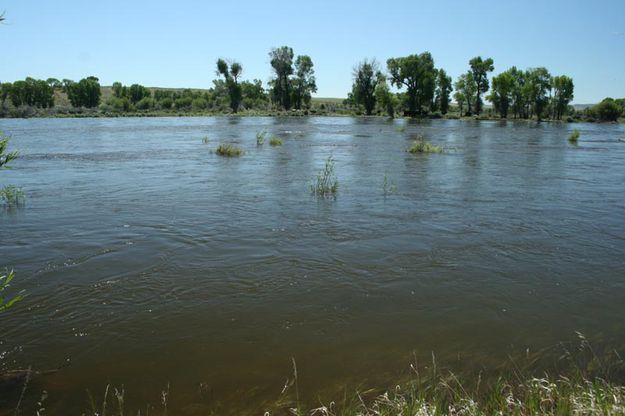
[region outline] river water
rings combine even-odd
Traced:
[[[261,413],[277,400],[296,360],[300,394],[314,401],[332,399],[345,388],[393,385],[414,359],[429,359],[433,351],[440,362],[485,369],[498,367],[510,357],[535,351],[556,357],[558,343],[576,338],[575,330],[608,349],[625,345],[625,129],[623,125],[448,121],[424,121],[342,118],[214,118],[145,118],[0,120],[0,129],[12,137],[10,145],[22,154],[10,170],[0,172],[0,183],[22,186],[27,198],[25,207],[0,212],[0,266],[17,271],[14,289],[24,289],[29,296],[0,320],[0,365],[5,368],[51,369],[72,362],[56,373],[32,380],[27,394],[38,397],[46,389],[48,409],[84,410],[88,391],[100,399],[107,384],[125,387],[128,406],[159,403],[161,391],[169,386],[169,405],[183,414],[203,414],[213,408]],[[334,160],[339,189],[336,198],[317,198],[309,187],[329,156]],[[446,149],[443,154],[413,155],[405,151],[418,135]],[[246,151],[241,158],[225,158],[212,153],[220,143],[235,143]],[[574,128],[581,130],[580,144],[571,146],[566,139]],[[267,143],[257,147],[255,134],[267,130]],[[3,410],[12,409],[16,397],[3,397]],[[268,146],[270,136],[283,138],[283,146]]]

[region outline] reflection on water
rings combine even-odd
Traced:
[[[37,382],[50,393],[50,406],[82,407],[85,389],[100,392],[108,382],[124,385],[137,402],[153,400],[168,382],[173,388],[172,400],[192,404],[201,383],[211,405],[234,398],[255,410],[278,395],[291,371],[291,356],[297,359],[301,390],[313,397],[338,391],[342,386],[387,383],[406,367],[412,356],[429,357],[434,350],[439,359],[485,368],[501,364],[509,355],[552,348],[578,331],[608,347],[621,348],[625,340],[625,158],[624,127],[615,125],[579,125],[582,136],[578,147],[566,142],[571,126],[562,124],[438,121],[414,122],[343,118],[153,118],[147,119],[0,120],[0,128],[13,137],[11,144],[23,155],[13,170],[0,173],[2,181],[23,187],[27,195],[27,208],[1,214],[0,265],[15,269],[29,297],[0,324],[2,367],[55,368],[69,357],[72,365]],[[334,159],[340,185],[337,199],[317,199],[310,194],[310,183],[329,155]],[[413,156],[405,151],[418,133],[447,151],[443,154]],[[210,153],[221,142],[235,142],[247,151],[241,158],[222,158]],[[284,140],[283,147],[256,146],[255,132],[263,130]],[[384,176],[398,187],[393,195],[384,195]]]

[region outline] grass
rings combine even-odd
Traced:
[[[572,144],[577,144],[581,134],[579,130],[576,129],[572,131],[568,138],[568,141]]]
[[[25,197],[24,193],[21,188],[18,188],[12,185],[8,185],[0,189],[0,206],[4,205],[6,207],[17,207],[25,205]]]
[[[390,181],[389,180],[386,173],[385,172],[383,183],[383,192],[384,196],[388,196],[389,195],[397,192],[397,187],[394,182]]]
[[[260,146],[264,144],[267,133],[266,131],[256,132],[256,142],[257,146]]]
[[[315,182],[311,186],[311,192],[318,196],[324,196],[335,195],[338,191],[338,180],[335,174],[334,165],[334,161],[331,156],[325,161],[324,167],[318,174]]]
[[[15,275],[13,271],[11,270],[0,276],[0,313],[8,309],[18,302],[23,299],[23,292],[20,292],[16,295],[10,298],[4,298],[3,292],[10,287],[10,282],[14,279]]]
[[[444,148],[437,146],[425,141],[422,137],[413,142],[411,146],[408,151],[413,154],[424,153],[442,153]]]
[[[395,131],[399,133],[401,133],[405,132],[405,126],[399,126],[395,128]]]
[[[272,146],[280,146],[284,143],[283,142],[280,138],[274,136],[270,139],[269,144]]]
[[[206,136],[202,139],[202,141],[204,144],[208,144],[209,142],[209,138],[210,137]]]
[[[223,156],[226,157],[238,157],[242,155],[244,153],[242,149],[234,145],[230,144],[220,144],[215,151],[217,155]]]

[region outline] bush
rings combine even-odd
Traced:
[[[142,110],[148,110],[154,108],[156,105],[156,101],[152,98],[148,97],[144,97],[139,101],[137,102],[136,107],[137,109]]]
[[[311,185],[311,192],[318,196],[322,196],[335,195],[338,190],[338,180],[335,174],[334,169],[334,162],[331,156],[326,161],[323,169],[317,174],[316,182]]]
[[[196,98],[192,100],[192,105],[193,109],[198,110],[203,110],[207,108],[208,107],[208,103],[206,99],[202,98]]]
[[[579,130],[573,130],[573,131],[569,136],[568,141],[573,144],[577,144],[580,136],[580,134]]]
[[[422,138],[415,141],[411,147],[410,146],[409,152],[414,154],[421,153],[442,153],[443,151],[442,147],[437,146],[430,144],[432,143],[427,142]]]
[[[273,146],[280,146],[284,143],[283,142],[280,138],[276,137],[272,137],[269,142],[270,145]]]
[[[177,99],[174,101],[174,105],[177,110],[189,109],[191,108],[193,103],[193,99],[189,96],[185,96]]]
[[[158,101],[158,107],[161,109],[167,110],[171,109],[174,103],[173,99],[169,97],[165,97]]]
[[[220,144],[216,150],[216,154],[227,157],[237,157],[242,155],[244,151],[240,148],[234,145],[230,144]]]

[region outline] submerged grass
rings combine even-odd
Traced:
[[[336,195],[338,188],[338,180],[335,174],[334,165],[334,161],[331,156],[325,161],[324,167],[318,174],[315,182],[311,186],[311,192],[318,196],[327,196]]]
[[[413,142],[412,146],[410,147],[408,151],[413,154],[426,153],[443,153],[443,147],[437,146],[425,141],[422,137]]]
[[[270,139],[269,144],[272,146],[280,146],[284,143],[283,142],[280,138],[274,136]]]
[[[577,144],[581,134],[579,130],[576,129],[572,131],[568,138],[569,143],[573,144]]]
[[[216,150],[215,153],[218,155],[226,157],[238,157],[242,155],[244,153],[242,149],[234,145],[230,144],[220,144]]]
[[[256,133],[256,142],[257,146],[260,146],[264,144],[267,133],[266,131],[261,131]]]

